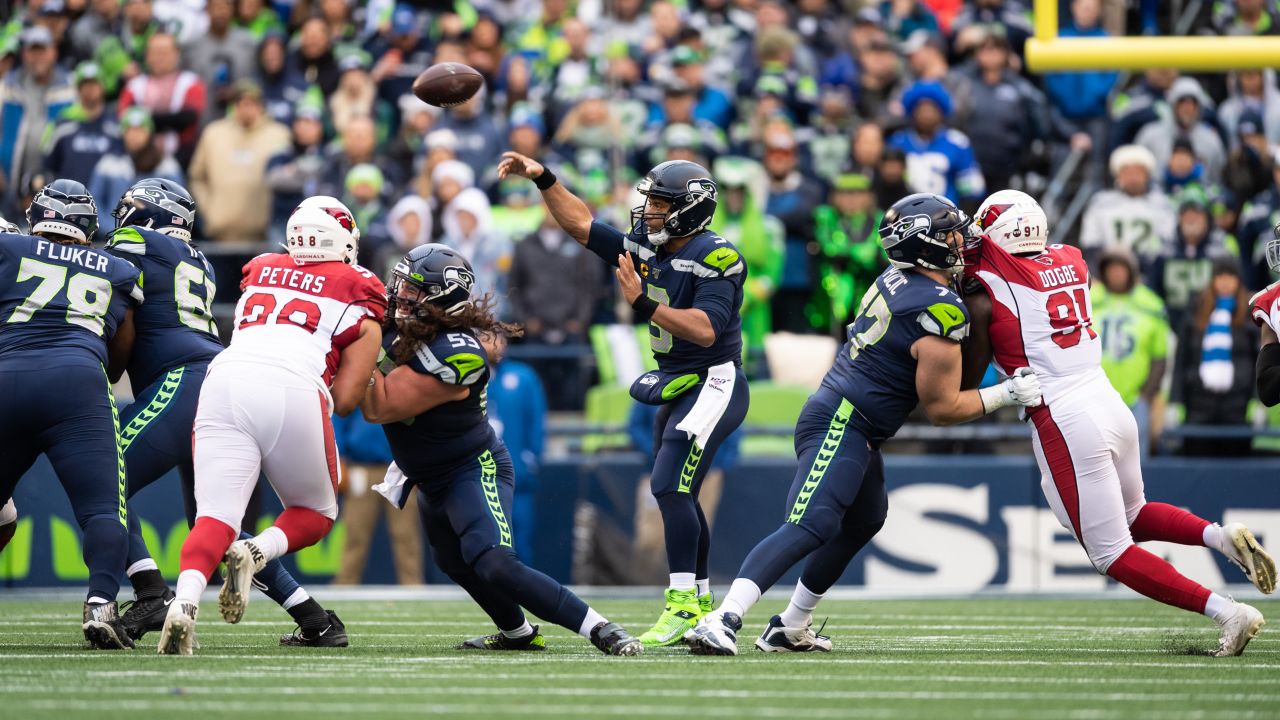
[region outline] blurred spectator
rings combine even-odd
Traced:
[[[189,172],[191,190],[199,206],[205,235],[219,241],[245,241],[262,242],[265,238],[271,210],[271,193],[266,181],[266,165],[271,158],[292,145],[289,129],[266,116],[260,88],[251,81],[237,83],[231,115],[212,123],[202,132]]]
[[[954,83],[962,89],[951,97],[965,97],[974,111],[970,114],[958,113],[953,122],[969,139],[986,185],[993,188],[1006,188],[1015,186],[1014,178],[1019,178],[1027,168],[1033,142],[1047,136],[1047,104],[1043,95],[1028,82],[1010,68],[1010,53],[1007,39],[1002,32],[990,31],[980,41],[974,55],[975,63]]]
[[[563,231],[547,213],[537,231],[515,244],[510,276],[512,318],[524,325],[528,342],[552,345],[584,343],[594,301],[601,291],[598,268],[594,262],[595,258]],[[573,292],[565,292],[566,287],[573,287]]]
[[[467,42],[465,53],[468,63],[485,77],[487,82],[496,85],[497,78],[505,70],[509,70],[509,66],[504,68],[504,62],[519,56],[508,56],[502,40],[502,29],[493,15],[487,11],[481,11],[467,34]],[[426,58],[427,65],[432,62],[429,54]]]
[[[1202,119],[1202,109],[1208,106],[1210,102],[1197,81],[1185,76],[1175,81],[1168,94],[1168,101],[1173,111],[1171,116],[1149,124],[1138,133],[1135,143],[1147,147],[1155,157],[1158,167],[1162,169],[1167,166],[1175,141],[1185,137],[1190,143],[1198,160],[1203,163],[1206,182],[1217,183],[1226,161],[1226,153],[1221,139],[1216,129]]]
[[[263,90],[265,104],[269,116],[275,121],[288,124],[292,119],[292,115],[295,105],[308,93],[309,85],[299,72],[290,72],[287,67],[286,39],[283,34],[272,31],[263,38],[257,52],[258,66],[257,78]],[[317,86],[313,91],[319,101],[320,92]]]
[[[874,177],[885,150],[885,141],[883,129],[877,124],[872,122],[864,122],[854,130],[851,145],[851,156],[842,170],[861,173]]]
[[[1170,200],[1153,181],[1155,170],[1155,159],[1149,150],[1139,145],[1129,145],[1116,149],[1110,156],[1110,169],[1115,181],[1115,189],[1098,191],[1089,202],[1082,221],[1080,245],[1091,266],[1096,268],[1097,261],[1104,250],[1114,247],[1127,248],[1138,257],[1141,269],[1145,273],[1155,259],[1163,253],[1173,237],[1175,212]]]
[[[906,170],[907,162],[905,153],[901,148],[887,147],[883,150],[883,155],[875,171],[873,187],[876,197],[877,207],[886,208],[912,192],[906,182]]]
[[[299,31],[297,48],[288,58],[290,71],[300,74],[308,85],[318,85],[327,98],[337,90],[339,72],[334,54],[328,25],[322,18],[313,17],[304,22]]]
[[[744,69],[739,85],[739,95],[747,95],[753,90],[759,91],[764,78],[772,79],[780,89],[777,93],[782,99],[789,118],[799,124],[806,124],[817,103],[818,89],[815,74],[798,69],[797,55],[800,49],[798,35],[785,27],[770,27],[759,32],[755,37],[752,70]]]
[[[619,42],[631,47],[639,48],[654,34],[651,19],[645,9],[643,0],[615,0],[612,5],[612,12],[601,16],[594,26],[592,34],[598,45],[604,42]],[[573,41],[568,39],[569,31],[566,23],[566,40],[572,45]],[[600,52],[602,47],[592,47],[593,51]]]
[[[448,159],[437,163],[432,170],[430,178],[431,182],[433,213],[433,235],[437,240],[443,237],[445,230],[442,220],[445,209],[462,191],[474,187],[475,177],[469,166],[454,159]]]
[[[757,378],[764,367],[764,338],[774,327],[771,302],[781,280],[785,258],[784,228],[777,219],[765,213],[765,204],[759,196],[763,172],[757,162],[738,157],[725,157],[716,162],[712,174],[716,179],[719,191],[719,203],[708,229],[732,243],[742,255],[747,265],[741,310],[743,342],[748,362],[748,373]]]
[[[354,166],[346,175],[342,200],[351,209],[361,233],[359,247],[358,264],[372,268],[375,258],[383,254],[385,246],[390,243],[387,224],[387,209],[382,200],[385,180],[382,173],[377,166],[365,163]]]
[[[1023,53],[1023,47],[1026,41],[1032,34],[1032,28],[1028,19],[1030,15],[1026,6],[1017,0],[975,0],[967,2],[952,23],[952,31],[955,45],[964,48],[972,47],[984,31],[984,27],[997,26],[1004,27],[1012,50],[1020,57]]]
[[[73,52],[73,46],[68,31],[70,23],[69,9],[65,0],[42,0],[37,8],[30,8],[34,12],[33,25],[48,28],[53,38],[54,47],[58,50],[58,55],[71,61],[76,59]]]
[[[568,55],[554,70],[547,93],[554,117],[560,117],[579,99],[588,87],[599,85],[604,81],[599,57],[589,53],[590,32],[587,24],[576,18],[571,18],[565,22],[564,35],[568,48]],[[610,35],[603,35],[608,38],[617,39]]]
[[[385,103],[392,104],[411,92],[413,80],[432,64],[432,56],[414,8],[404,3],[396,5],[391,15],[387,31],[387,39],[374,43],[374,55],[377,59],[370,72],[371,80],[376,84],[378,96]]]
[[[234,0],[207,0],[205,7],[209,21],[207,31],[183,47],[183,60],[185,67],[199,75],[212,101],[206,104],[203,120],[207,122],[220,116],[229,99],[235,81],[256,78],[254,61],[256,45],[251,33],[232,25],[235,7]]]
[[[539,520],[535,505],[539,472],[545,447],[545,423],[547,412],[547,395],[537,373],[528,365],[514,360],[500,359],[487,388],[489,421],[510,452],[515,478],[512,525],[516,550],[524,562],[534,562],[533,531]]]
[[[1170,325],[1176,328],[1182,327],[1185,321],[1185,314],[1192,309],[1192,304],[1210,282],[1213,264],[1222,258],[1235,258],[1238,249],[1222,230],[1212,225],[1207,199],[1201,190],[1187,192],[1179,205],[1177,230],[1172,244],[1167,251],[1155,260],[1147,274],[1147,284],[1165,303]]]
[[[512,177],[496,185],[494,193],[498,201],[491,209],[491,226],[494,232],[509,238],[519,239],[535,233],[545,220],[546,212],[539,193],[531,183],[512,182]]]
[[[610,150],[616,145],[626,149],[635,143],[634,138],[628,138],[622,131],[622,126],[618,118],[613,114],[609,103],[598,88],[584,94],[580,102],[567,114],[558,127],[554,136],[554,142],[570,162],[581,170],[581,164],[575,160],[576,151],[584,149],[599,150]]]
[[[727,131],[734,118],[735,109],[729,96],[719,89],[705,84],[705,59],[695,50],[687,45],[678,46],[672,51],[671,60],[675,77],[691,88],[694,98],[694,106],[691,114],[696,120],[711,123],[723,131]],[[651,121],[659,121],[662,119],[651,115]]]
[[[126,81],[137,75],[144,63],[150,38],[156,33],[161,31],[161,25],[154,16],[152,0],[123,0],[124,25],[119,29],[123,47],[134,66],[123,70]]]
[[[503,138],[497,123],[491,115],[483,110],[486,94],[483,88],[468,101],[455,107],[440,117],[437,127],[452,130],[457,137],[456,158],[467,164],[478,178],[491,170],[503,148]]]
[[[382,158],[378,152],[377,131],[374,119],[368,115],[361,114],[348,117],[345,130],[331,149],[325,166],[321,172],[317,190],[319,194],[338,196],[342,195],[344,179],[354,166],[363,163],[370,163],[379,167],[383,172],[385,180],[393,187],[398,187],[400,179],[394,172],[393,165]]]
[[[1172,196],[1176,196],[1189,189],[1197,190],[1202,192],[1206,186],[1203,163],[1199,162],[1192,144],[1185,138],[1178,138],[1174,142],[1169,161],[1165,169],[1162,186],[1166,193]]]
[[[840,173],[850,156],[850,133],[855,121],[848,93],[842,90],[829,90],[821,95],[817,113],[813,117],[804,141],[813,171],[825,180],[829,181]]]
[[[796,12],[791,24],[799,35],[804,46],[812,49],[818,58],[827,58],[838,48],[841,37],[846,29],[841,12],[835,8],[830,0],[799,0],[796,4]]]
[[[323,139],[323,104],[316,98],[302,101],[293,113],[290,145],[270,158],[266,168],[266,183],[272,194],[272,206],[269,236],[272,242],[283,243],[285,239],[285,224],[289,216],[305,198],[315,194],[326,162]]]
[[[821,331],[843,339],[845,325],[855,317],[863,295],[887,264],[879,240],[879,225],[884,213],[877,207],[869,176],[857,173],[847,173],[836,178],[827,203],[818,207],[813,216],[819,283],[815,285],[810,313],[810,324]]]
[[[903,105],[909,126],[890,137],[888,145],[902,149],[906,154],[906,181],[913,191],[943,195],[969,209],[975,209],[985,192],[986,187],[981,169],[977,163],[968,137],[962,132],[945,126],[951,111],[951,98],[941,84],[933,81],[918,81],[909,87],[903,96]]]
[[[1272,181],[1268,188],[1246,202],[1241,214],[1238,237],[1246,286],[1256,290],[1261,289],[1274,280],[1265,258],[1265,247],[1267,239],[1271,237],[1272,229],[1280,220],[1280,148],[1276,148],[1272,161]]]
[[[158,177],[184,183],[184,176],[178,163],[164,148],[155,136],[151,115],[145,107],[133,107],[125,110],[119,121],[122,142],[100,158],[93,167],[87,187],[97,202],[100,232],[105,233],[116,226],[111,214],[119,198],[139,179],[147,177]]]
[[[369,269],[380,277],[386,276],[386,271],[401,257],[416,247],[432,242],[432,225],[433,221],[430,203],[425,199],[416,195],[406,195],[394,205],[388,213],[387,232],[392,242],[383,248],[380,257],[376,257]]]
[[[1197,308],[1179,337],[1178,358],[1174,376],[1173,400],[1185,404],[1185,423],[1198,425],[1239,425],[1245,423],[1247,406],[1254,395],[1254,363],[1259,344],[1258,327],[1249,319],[1247,307],[1249,298],[1233,260],[1223,259],[1215,263],[1210,284],[1200,296]],[[1251,438],[1240,439],[1206,438],[1187,438],[1182,449],[1188,455],[1236,456],[1249,454]]]
[[[403,509],[397,508],[369,488],[381,482],[392,459],[388,442],[381,426],[367,422],[359,412],[343,417],[334,417],[333,432],[341,456],[345,462],[342,478],[343,499],[339,521],[346,528],[343,534],[341,564],[332,581],[337,585],[362,585],[365,566],[379,520],[385,515],[397,584],[416,585],[423,583],[424,558],[416,502],[412,497]]]
[[[1273,4],[1269,8],[1267,0],[1228,0],[1214,4],[1213,27],[1218,33],[1224,35],[1273,35],[1280,34],[1280,16],[1276,12]]]
[[[255,41],[260,41],[271,33],[282,33],[285,29],[280,17],[273,8],[267,6],[267,0],[237,0],[236,25],[248,31]]]
[[[23,30],[20,36],[21,50],[21,65],[6,74],[0,84],[0,169],[8,179],[16,179],[42,168],[42,148],[46,129],[50,129],[60,114],[74,102],[76,95],[68,73],[57,65],[57,54],[51,33],[41,25]]]
[[[686,148],[695,148],[713,157],[727,150],[723,134],[717,126],[706,120],[697,119],[694,115],[697,99],[696,91],[679,78],[672,78],[665,86],[661,105],[654,107],[649,127],[639,144],[643,151],[638,159],[637,172],[644,172],[654,165],[667,159],[667,151],[674,145]],[[679,140],[673,143],[668,131],[678,126],[685,128]]]
[[[1249,108],[1242,113],[1235,124],[1237,136],[1228,156],[1222,184],[1238,197],[1251,198],[1266,189],[1271,183],[1271,149],[1264,131],[1264,118],[1255,108]]]
[[[477,188],[467,188],[458,193],[445,207],[442,219],[444,230],[443,243],[455,249],[466,258],[471,265],[476,278],[475,295],[492,294],[495,314],[502,318],[510,317],[508,292],[509,274],[512,263],[512,245],[509,239],[492,232],[490,228],[490,204],[485,194]]]
[[[392,123],[394,110],[388,103],[380,99],[368,72],[369,55],[361,50],[351,50],[342,54],[338,60],[339,82],[337,92],[328,98],[328,107],[333,128],[338,135],[344,133],[348,123],[353,117],[364,116],[374,119],[376,129],[376,136],[379,144],[387,139]]]
[[[879,40],[888,41],[878,22],[878,13],[872,8],[866,8],[858,13],[853,22],[847,29],[846,42],[836,47],[833,52],[825,56],[820,69],[819,82],[823,88],[844,88],[856,98],[859,88],[861,69],[858,62],[858,57],[869,41],[868,33],[872,31]],[[875,16],[877,21],[866,23],[867,13]]]
[[[1223,134],[1233,146],[1240,133],[1239,126],[1246,114],[1253,112],[1262,120],[1257,124],[1269,144],[1280,144],[1280,89],[1276,85],[1276,71],[1270,68],[1242,70],[1228,73],[1227,80],[1229,95],[1218,108],[1217,115]]]
[[[940,82],[955,101],[957,97],[959,75],[952,72],[947,58],[945,42],[940,35],[924,30],[916,30],[900,46],[902,56],[906,59],[908,68],[916,80],[928,80]],[[964,99],[964,109],[958,111],[967,115],[971,110],[972,103]]]
[[[181,58],[176,38],[171,34],[157,32],[147,41],[146,60],[146,73],[135,77],[125,86],[119,101],[121,110],[136,105],[149,109],[156,127],[157,135],[164,151],[175,156],[184,167],[189,163],[199,138],[200,124],[206,105],[206,89],[200,78],[193,72],[181,70],[180,65]]]
[[[109,37],[119,49],[123,49],[118,39],[122,30],[122,3],[117,0],[90,0],[83,14],[73,21],[68,31],[73,59],[82,62],[96,57],[99,45]],[[122,64],[115,72],[124,69]]]
[[[388,161],[395,167],[398,177],[409,178],[414,175],[417,162],[425,155],[427,134],[431,131],[441,110],[425,103],[410,93],[400,97],[397,103],[399,114],[399,127],[395,137],[390,140],[386,152]]]
[[[765,135],[764,165],[768,181],[768,200],[764,211],[782,222],[785,233],[785,258],[782,276],[773,300],[774,329],[803,333],[808,328],[804,312],[814,283],[808,244],[813,240],[813,212],[826,193],[820,181],[800,172],[795,136],[786,125],[777,125]]]
[[[1118,78],[1118,73],[1110,71],[1045,72],[1042,82],[1047,96],[1057,110],[1074,129],[1089,133],[1099,152],[1105,152],[1105,125],[1108,97]],[[1071,38],[1106,38],[1109,34],[1100,26],[1101,0],[1073,0],[1070,7],[1072,22],[1061,29],[1059,36]]]
[[[1158,121],[1167,112],[1166,94],[1178,77],[1178,71],[1171,69],[1150,69],[1143,72],[1142,78],[1134,85],[1117,93],[1111,104],[1111,127],[1108,134],[1108,147],[1112,150],[1122,145],[1134,143],[1138,134],[1147,124]]]
[[[893,40],[900,42],[905,40],[916,31],[922,30],[929,33],[938,33],[940,30],[937,19],[926,5],[918,0],[887,0],[879,4],[879,11],[882,18],[884,27]]]
[[[568,0],[542,0],[541,5],[541,14],[534,22],[528,23],[529,18],[520,18],[521,23],[527,23],[526,28],[515,42],[515,49],[524,55],[537,58],[535,63],[543,68],[554,66],[567,54],[567,44],[561,36],[563,24],[571,14]],[[441,62],[438,57],[435,62]]]
[[[96,64],[86,61],[77,67],[73,76],[77,94],[77,102],[61,112],[49,143],[49,150],[42,165],[55,177],[72,179],[88,185],[91,174],[98,161],[120,143],[120,126],[114,114],[106,111],[104,91]]]
[[[1091,287],[1094,326],[1098,328],[1102,344],[1102,369],[1123,400],[1133,411],[1139,427],[1139,439],[1143,453],[1147,454],[1153,436],[1159,436],[1163,415],[1159,394],[1167,363],[1169,327],[1160,298],[1141,283],[1136,258],[1126,249],[1112,248],[1099,259],[1099,279]]]

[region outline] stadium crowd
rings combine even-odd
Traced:
[[[1280,90],[1273,70],[1195,77],[1159,69],[1125,78],[1114,72],[1028,73],[1021,52],[1031,32],[1029,7],[1015,0],[686,0],[419,0],[415,2],[323,0],[33,0],[0,3],[10,19],[0,32],[0,210],[18,220],[33,194],[53,177],[80,179],[96,196],[106,232],[115,200],[139,177],[165,176],[188,184],[198,203],[198,234],[206,245],[280,242],[288,213],[310,194],[334,194],[353,209],[361,231],[360,261],[380,275],[407,249],[440,241],[464,253],[504,317],[526,325],[526,345],[587,353],[589,327],[621,321],[611,277],[546,215],[531,183],[496,178],[498,154],[510,148],[546,164],[602,217],[625,226],[638,175],[662,159],[691,159],[708,166],[719,183],[720,205],[711,228],[738,245],[750,267],[742,318],[751,374],[762,378],[764,338],[775,331],[838,335],[885,262],[876,233],[883,210],[909,191],[942,193],[972,212],[988,192],[1012,186],[1040,196],[1054,185],[1095,190],[1077,223],[1050,226],[1051,240],[1081,244],[1095,269],[1095,324],[1104,335],[1107,371],[1125,399],[1159,426],[1161,397],[1183,406],[1187,423],[1232,425],[1248,422],[1258,335],[1245,310],[1249,293],[1272,282],[1261,248],[1280,215]],[[1061,3],[1061,35],[1094,37],[1171,31],[1175,20],[1152,1],[1076,0]],[[486,76],[485,90],[450,111],[430,107],[409,92],[423,69],[444,60],[468,63]],[[1191,25],[1192,32],[1229,35],[1280,33],[1274,0],[1222,0]],[[538,366],[554,407],[563,407],[564,354]],[[1204,452],[1247,452],[1250,441],[1205,443]]]

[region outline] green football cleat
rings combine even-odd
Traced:
[[[538,626],[534,625],[532,634],[519,638],[509,638],[500,632],[490,635],[469,639],[458,645],[454,649],[465,650],[518,651],[546,651],[545,637],[540,634]]]
[[[684,635],[695,626],[703,612],[695,590],[682,591],[668,588],[665,592],[666,606],[664,611],[652,628],[640,636],[639,640],[646,646],[669,646],[680,642]]]
[[[698,603],[701,611],[700,615],[704,616],[713,611],[715,608],[714,594],[709,591],[708,593],[698,596]]]

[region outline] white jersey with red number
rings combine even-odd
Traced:
[[[283,368],[312,381],[326,393],[338,366],[341,351],[358,337],[361,322],[366,319],[382,322],[386,309],[385,287],[379,279],[365,269],[335,261],[299,264],[286,254],[263,254],[244,265],[241,285],[242,295],[236,308],[234,332],[229,347],[215,359],[214,363],[249,362]]]
[[[1088,268],[1078,248],[1058,244],[1048,246],[1043,254],[1033,257],[1012,256],[996,243],[983,238],[978,263],[966,269],[966,276],[981,282],[992,302],[989,336],[996,366],[1007,375],[1022,367],[1032,367],[1040,381],[1045,402],[1049,404],[1084,385],[1106,379],[1101,368],[1101,340],[1092,326]]]

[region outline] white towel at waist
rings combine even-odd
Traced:
[[[382,482],[376,485],[372,486],[372,490],[380,494],[396,507],[400,508],[404,505],[402,500],[407,489],[406,485],[407,477],[393,461],[388,467],[386,474]]]
[[[710,368],[694,405],[678,425],[676,429],[684,431],[693,438],[700,449],[704,449],[714,429],[726,411],[733,395],[737,372],[734,363],[730,361]]]

